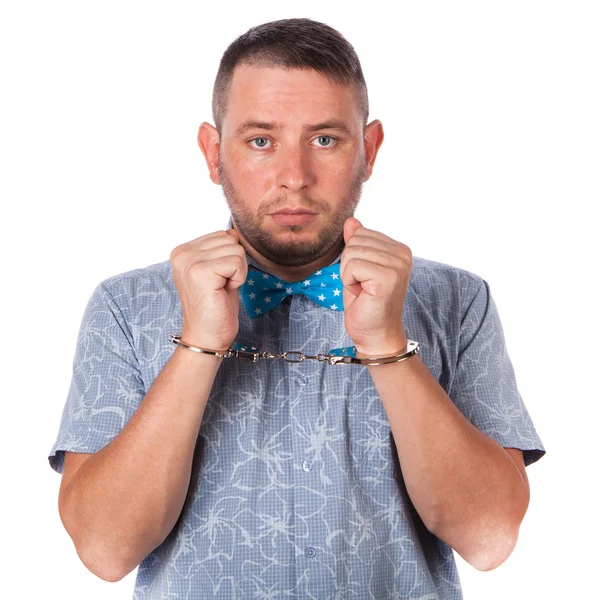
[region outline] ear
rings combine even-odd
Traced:
[[[364,138],[365,153],[367,163],[366,167],[365,182],[370,178],[378,151],[383,141],[384,137],[383,127],[380,120],[376,119],[370,123],[365,127]]]
[[[207,122],[203,122],[200,126],[198,133],[198,144],[205,158],[208,167],[211,180],[216,184],[220,184],[218,172],[218,160],[220,144],[220,140],[218,132],[216,128]]]

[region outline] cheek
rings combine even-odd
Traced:
[[[265,165],[250,161],[246,159],[242,155],[232,157],[232,175],[236,187],[240,192],[243,197],[250,201],[258,196],[264,195],[268,191],[271,178],[271,173],[269,168]]]
[[[240,184],[243,189],[247,190],[249,197],[253,198],[264,195],[267,193],[270,188],[270,178],[269,171],[263,167],[253,167],[245,171],[240,178]]]
[[[322,165],[321,175],[322,181],[329,187],[343,189],[345,189],[350,181],[354,178],[356,172],[355,169],[350,161],[340,161],[336,162],[332,161],[326,165]]]

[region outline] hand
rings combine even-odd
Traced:
[[[363,227],[358,219],[350,216],[344,224],[345,247],[340,260],[340,277],[343,285],[344,321],[346,331],[352,339],[359,354],[371,357],[387,356],[403,350],[407,344],[402,318],[405,297],[412,269],[412,253],[409,247],[379,232]]]
[[[245,282],[248,271],[248,264],[244,248],[239,242],[239,234],[233,228],[214,232],[200,237],[174,248],[170,255],[174,283],[178,291],[182,309],[183,321],[181,339],[187,343],[208,349],[225,350],[229,348],[239,331],[239,297],[237,289]]]

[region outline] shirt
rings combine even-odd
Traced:
[[[428,531],[408,496],[389,422],[366,365],[330,365],[314,359],[292,364],[280,359],[261,359],[256,363],[240,358],[222,359],[204,411],[194,454],[189,490],[178,521],[164,541],[139,564],[133,600],[168,599],[368,599],[459,600],[463,596],[452,549]],[[109,277],[96,286],[85,309],[77,341],[71,382],[57,437],[48,457],[51,467],[62,474],[64,451],[94,453],[106,445],[121,431],[176,348],[168,334],[182,332],[182,312],[169,260]],[[474,272],[415,256],[403,310],[403,323],[407,338],[420,342],[420,357],[465,418],[503,446],[523,449],[526,466],[546,453],[518,390],[499,317],[488,283]],[[289,295],[280,305],[251,320],[240,297],[238,342],[274,352],[297,350],[312,355],[354,345],[344,328],[344,313],[318,305],[304,295]],[[260,267],[248,256],[249,274]]]

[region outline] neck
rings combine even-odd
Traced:
[[[327,266],[333,262],[333,261],[343,249],[345,244],[343,237],[331,250],[321,257],[314,261],[303,265],[289,267],[280,265],[269,260],[264,257],[249,245],[238,229],[234,226],[240,237],[240,242],[254,262],[263,270],[273,274],[283,280],[290,283],[301,281],[318,270]]]

